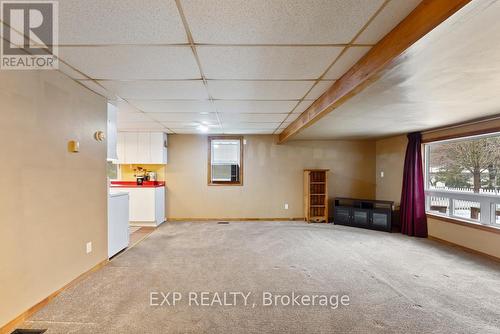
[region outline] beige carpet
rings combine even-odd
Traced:
[[[289,222],[239,222],[222,225],[211,222],[165,223],[137,246],[114,259],[110,264],[59,296],[25,323],[23,327],[48,328],[47,333],[484,333],[500,333],[500,264],[432,241],[405,237],[401,235],[338,226]],[[333,309],[327,306],[262,306],[262,292],[284,295],[295,293],[302,295],[349,296],[349,305]],[[241,299],[236,306],[189,306],[188,292],[210,292],[250,292],[250,304],[245,306]],[[175,305],[150,306],[150,292],[180,292],[184,299]]]

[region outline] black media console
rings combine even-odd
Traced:
[[[344,225],[391,232],[392,211],[394,202],[388,201],[365,200],[361,199],[343,198],[335,198],[334,205],[334,219],[333,223],[339,225]]]

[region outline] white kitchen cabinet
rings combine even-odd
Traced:
[[[137,226],[157,226],[164,222],[166,217],[165,210],[165,205],[166,187],[162,186],[156,187],[142,187],[133,186],[129,187],[110,188],[110,194],[125,192],[129,194],[129,213],[130,225]]]
[[[167,149],[166,145],[167,141],[167,136],[165,133],[155,132],[150,133],[146,132],[119,132],[117,138],[118,143],[117,147],[118,153],[118,162],[124,164],[167,164]]]
[[[131,132],[125,132],[123,137],[124,141],[124,157],[123,161],[128,164],[132,164],[137,162],[138,142],[138,138],[137,133]]]
[[[151,146],[150,144],[151,151],[150,149],[151,164],[167,164],[167,135],[164,133],[150,133],[150,140]]]
[[[151,150],[150,133],[137,133],[137,151],[135,159],[136,163],[143,163],[148,164],[152,163],[151,160]]]

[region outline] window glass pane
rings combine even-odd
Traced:
[[[237,183],[241,182],[240,178],[241,158],[241,141],[238,139],[213,139],[210,141],[211,151],[211,181],[221,183],[225,182],[232,183]]]
[[[453,216],[459,217],[465,219],[477,221],[480,221],[480,203],[471,201],[459,200],[454,200],[453,208]]]
[[[498,202],[500,198],[500,134],[493,134],[461,138],[440,142],[425,144],[425,161],[426,165],[425,172],[427,201],[425,206],[429,212],[473,221],[488,225],[495,224],[500,224],[500,206]]]
[[[427,189],[439,189],[462,192],[492,194],[500,194],[500,134],[492,136],[472,137],[444,142],[428,144],[426,148],[428,161],[427,168]]]
[[[239,164],[240,154],[240,147],[239,149],[240,141],[238,140],[212,140],[212,165],[219,164]]]
[[[442,197],[428,196],[427,195],[429,213],[430,212],[438,214],[449,215],[449,206],[450,202],[449,198]]]

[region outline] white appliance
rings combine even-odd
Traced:
[[[125,192],[117,192],[108,195],[108,258],[110,258],[129,246],[129,194]]]

